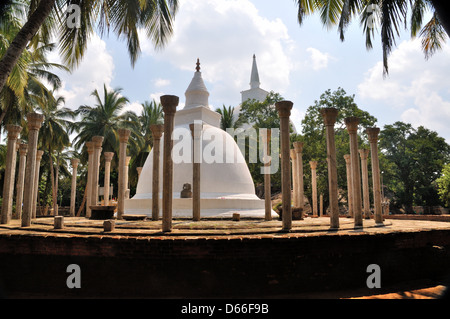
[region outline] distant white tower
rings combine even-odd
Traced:
[[[253,61],[251,73],[250,84],[250,89],[241,92],[242,99],[242,103],[243,102],[249,99],[254,99],[261,102],[265,100],[265,99],[269,93],[269,92],[264,90],[260,88],[260,82],[258,70],[256,61],[256,57],[257,56],[253,55]]]

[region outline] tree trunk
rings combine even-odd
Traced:
[[[54,6],[56,0],[41,0],[35,11],[31,15],[28,20],[17,34],[4,55],[0,61],[0,91],[2,90],[14,66],[29,42],[34,36],[50,13]]]
[[[53,216],[57,216],[55,214],[56,211],[54,210],[55,204],[54,202],[55,198],[55,180],[54,167],[53,162],[51,149],[49,149],[50,170],[50,175],[52,191],[52,200]]]
[[[53,196],[53,209],[55,216],[58,215],[58,205],[57,200],[58,186],[59,168],[59,163],[60,153],[58,152],[57,160],[55,170],[55,181],[54,183],[55,187],[52,194]],[[52,168],[53,170],[53,167]]]
[[[87,188],[85,188],[85,190],[82,203],[80,206],[78,211],[76,215],[77,217],[80,216],[81,213],[83,209],[86,202],[87,196]]]

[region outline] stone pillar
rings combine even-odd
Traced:
[[[164,130],[164,126],[160,124],[156,124],[149,126],[152,132],[153,140],[153,162],[152,173],[153,177],[152,184],[152,220],[157,221],[159,218],[159,198],[160,198],[159,194],[160,172],[160,141]]]
[[[71,159],[71,164],[73,169],[72,176],[71,192],[70,211],[70,215],[71,217],[75,217],[75,212],[76,196],[76,192],[77,172],[77,168],[79,164],[79,159],[75,158]]]
[[[125,194],[127,188],[125,182],[126,184],[126,172],[127,168],[126,164],[127,150],[127,143],[131,133],[130,129],[118,129],[120,145],[119,151],[118,188],[118,194],[117,215],[117,219],[123,219]]]
[[[130,156],[127,156],[125,160],[125,173],[124,177],[125,181],[125,198],[128,199],[129,199],[130,195],[129,180],[129,165],[131,158]]]
[[[296,152],[297,170],[297,178],[298,200],[298,207],[302,209],[302,219],[304,215],[304,185],[303,174],[304,176],[303,169],[303,161],[302,154],[304,142],[294,142],[293,145]]]
[[[22,217],[21,226],[26,227],[31,225],[32,212],[33,208],[33,194],[35,173],[38,136],[39,130],[42,124],[44,118],[43,115],[35,113],[27,113],[28,129],[28,154],[26,163],[25,176],[23,203]]]
[[[138,180],[139,180],[141,172],[142,172],[143,167],[137,167],[136,170],[138,174]]]
[[[322,217],[323,215],[323,194],[320,194],[320,202],[319,200],[320,205],[319,212],[319,216]]]
[[[90,219],[91,215],[91,211],[90,207],[92,202],[92,183],[93,179],[94,161],[94,142],[90,141],[89,141],[85,143],[87,149],[88,155],[88,169],[86,187],[86,212],[85,217]]]
[[[370,143],[371,153],[372,176],[373,182],[373,188],[375,219],[376,224],[382,224],[383,220],[381,202],[380,172],[379,166],[378,151],[378,137],[380,129],[375,127],[373,128],[367,128],[366,131]]]
[[[363,207],[364,215],[365,219],[370,219],[370,203],[369,192],[368,171],[368,160],[369,150],[367,149],[360,149],[359,152],[361,160],[362,179],[363,195]]]
[[[54,219],[54,229],[62,229],[64,226],[64,217],[62,216],[55,216]]]
[[[109,204],[110,183],[110,172],[111,162],[113,158],[114,154],[114,152],[105,152],[104,154],[105,162],[105,166],[104,185],[104,206],[108,206]]]
[[[352,179],[353,201],[354,223],[355,227],[363,227],[362,214],[362,204],[361,185],[360,162],[359,163],[358,146],[357,133],[359,121],[359,117],[349,117],[345,119],[345,123],[349,134],[350,142],[350,153],[351,161]]]
[[[283,231],[290,231],[292,227],[291,193],[290,168],[290,120],[289,120],[293,103],[289,101],[283,101],[275,103],[280,119],[281,160],[282,188],[282,227]]]
[[[16,144],[19,134],[22,130],[21,126],[9,124],[5,127],[8,133],[7,136],[7,147],[6,160],[4,181],[3,190],[3,196],[1,217],[0,224],[9,224],[11,220],[12,216],[12,210],[14,187],[15,176],[16,166],[16,159],[17,155]]]
[[[292,180],[291,178],[292,184],[292,198],[293,206],[297,208],[298,206],[298,187],[297,180],[298,182],[297,176],[298,172],[297,167],[297,158],[295,149],[291,149],[290,152],[291,164]]]
[[[317,182],[316,175],[317,161],[310,161],[311,172],[312,184],[312,197],[313,201],[312,205],[313,217],[318,217],[318,212],[317,193]]]
[[[271,189],[271,176],[270,172],[271,160],[270,162],[267,157],[264,161],[265,162],[264,167],[264,187],[265,209],[265,221],[272,221],[272,212]],[[271,136],[271,129],[267,129],[265,134],[262,135],[262,142],[264,150],[264,154],[269,157],[270,144]]]
[[[160,98],[164,114],[164,136],[163,159],[163,180],[162,213],[163,217],[162,224],[162,232],[170,232],[172,228],[172,209],[173,187],[173,160],[171,156],[173,145],[172,134],[174,127],[174,118],[179,101],[179,97],[170,95],[165,95]]]
[[[102,147],[102,142],[103,144],[104,137],[100,136],[93,136],[92,140],[94,147],[93,159],[92,180],[92,184],[91,182],[92,187],[91,192],[91,201],[90,205],[94,206],[98,205],[98,201],[99,195],[98,196],[99,180],[99,175],[100,159]]]
[[[44,151],[38,149],[36,155],[36,159],[35,166],[36,164],[35,171],[34,186],[33,195],[32,218],[36,218],[37,204],[38,192],[39,186],[39,182],[40,164]]]
[[[336,151],[335,144],[335,138],[334,125],[336,121],[338,114],[338,109],[334,108],[324,108],[320,110],[326,128],[327,150],[328,176],[329,190],[330,214],[330,229],[339,229],[339,217],[338,196],[337,173]]]
[[[201,164],[202,160],[201,155],[201,139],[203,128],[203,124],[201,123],[199,124],[194,122],[193,124],[190,124],[190,128],[193,139],[192,147],[193,161],[192,201],[193,201],[193,221],[199,221],[201,217],[200,195],[201,189],[200,185],[201,177]]]
[[[353,202],[352,193],[353,195],[352,186],[352,182],[351,159],[350,154],[343,155],[346,162],[346,166],[347,184],[347,190],[348,194],[347,196],[348,208],[348,212],[350,217],[353,217]]]
[[[21,219],[22,213],[23,196],[24,190],[24,186],[25,172],[27,152],[28,148],[27,144],[20,144],[19,149],[20,160],[19,161],[19,169],[17,182],[16,193],[16,208],[14,216],[15,219]]]

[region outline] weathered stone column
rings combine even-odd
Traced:
[[[283,231],[290,231],[292,227],[291,193],[290,168],[290,123],[289,119],[293,105],[292,101],[283,101],[275,103],[280,119],[280,129],[281,151],[281,163],[282,185],[282,227]]]
[[[36,113],[27,113],[28,129],[28,153],[25,172],[25,179],[24,190],[23,205],[21,226],[26,227],[31,225],[32,212],[33,208],[34,181],[35,177],[36,159],[37,150],[38,134],[44,118],[43,115]]]
[[[304,142],[294,142],[293,145],[296,152],[297,168],[297,178],[298,200],[298,207],[302,209],[302,219],[304,216],[304,182],[303,177],[304,179],[303,166],[303,160],[302,155]]]
[[[378,151],[378,137],[380,129],[375,127],[373,128],[367,128],[366,131],[369,141],[371,149],[371,162],[372,168],[373,190],[374,201],[375,221],[378,224],[382,224],[383,220],[381,202],[380,172],[379,166]]]
[[[335,138],[334,125],[336,121],[338,114],[338,109],[334,108],[324,108],[320,110],[326,128],[327,150],[328,176],[329,187],[330,217],[330,228],[335,229],[339,228],[339,217],[338,196],[337,173],[336,151],[335,144]]]
[[[153,140],[153,162],[152,173],[153,177],[152,184],[152,220],[157,221],[159,218],[159,198],[160,198],[159,194],[160,172],[160,141],[164,130],[164,126],[160,124],[156,124],[149,126],[152,132]]]
[[[102,142],[103,144],[104,137],[100,136],[93,136],[92,140],[94,147],[93,160],[92,181],[91,186],[92,184],[91,195],[91,201],[90,205],[94,206],[98,205],[98,201],[99,195],[98,196],[99,180],[99,175],[100,159],[102,147]]]
[[[129,180],[129,165],[131,158],[130,156],[127,156],[125,160],[125,177],[124,175],[125,183],[125,198],[128,199],[129,199],[130,195]]]
[[[137,167],[136,170],[138,174],[138,180],[139,180],[141,172],[142,172],[143,167]]]
[[[104,154],[105,162],[105,166],[104,185],[104,206],[108,206],[109,204],[110,183],[110,172],[111,162],[113,158],[114,154],[114,152],[105,152]]]
[[[193,139],[192,147],[193,161],[193,180],[192,185],[193,217],[193,221],[199,221],[201,217],[201,211],[200,200],[201,184],[200,186],[201,178],[201,164],[202,160],[201,155],[201,139],[203,128],[203,123],[195,123],[190,124],[190,128]]]
[[[319,216],[322,217],[324,213],[323,210],[323,194],[320,194],[320,198],[319,202],[320,204],[319,208],[320,206],[319,211]]]
[[[9,124],[5,127],[8,133],[7,136],[7,149],[5,170],[3,190],[3,199],[2,203],[1,224],[9,224],[11,220],[12,216],[12,207],[13,201],[14,185],[16,166],[16,159],[17,155],[16,144],[19,134],[22,130],[21,126]]]
[[[368,165],[368,161],[369,150],[367,149],[360,149],[359,152],[361,160],[362,179],[363,195],[363,207],[364,215],[365,219],[370,219],[370,200],[369,196]]]
[[[347,184],[347,191],[348,195],[347,196],[348,208],[348,212],[350,217],[353,217],[353,201],[352,194],[353,196],[352,181],[351,161],[351,159],[350,154],[343,155],[346,162],[346,166]]]
[[[318,217],[318,212],[317,193],[317,182],[316,175],[317,161],[310,161],[311,172],[312,184],[312,197],[313,201],[312,205],[313,217]]]
[[[16,209],[13,218],[17,219],[21,219],[22,213],[23,196],[24,190],[24,186],[25,172],[27,152],[28,148],[27,144],[26,144],[21,143],[19,147],[19,153],[20,157],[19,162],[19,169],[17,182],[16,193]]]
[[[119,151],[118,188],[118,194],[117,215],[117,219],[123,219],[124,209],[124,204],[126,188],[126,174],[127,166],[125,165],[126,161],[127,153],[127,143],[131,133],[130,129],[118,129],[120,145]]]
[[[363,227],[362,214],[362,206],[361,183],[360,164],[359,160],[358,151],[358,146],[357,133],[359,121],[360,121],[358,117],[349,117],[344,120],[349,134],[350,142],[350,150],[351,162],[352,178],[353,200],[354,222],[354,227]]]
[[[86,200],[86,212],[85,217],[90,219],[91,215],[91,211],[90,207],[92,202],[92,188],[94,164],[94,142],[90,141],[89,141],[85,143],[87,149],[88,155],[88,169],[86,187],[86,193],[87,191]]]
[[[70,211],[70,216],[73,217],[75,216],[76,193],[77,171],[77,168],[79,164],[79,159],[75,158],[71,159],[71,164],[73,169],[72,176],[71,192]]]
[[[164,114],[164,137],[163,160],[163,173],[162,216],[162,232],[170,232],[172,228],[172,209],[173,187],[173,160],[171,156],[173,145],[172,134],[174,127],[174,119],[179,100],[179,96],[165,95],[160,98]]]
[[[39,185],[40,161],[41,162],[44,151],[41,150],[37,150],[36,157],[36,161],[34,184],[33,197],[32,216],[32,218],[36,218],[37,204],[38,193]],[[55,216],[55,211],[54,214]]]
[[[291,175],[292,187],[292,198],[293,206],[297,208],[298,206],[298,187],[297,180],[298,182],[297,176],[298,172],[297,167],[297,156],[295,149],[290,149],[291,167],[292,177]]]
[[[269,161],[270,151],[271,129],[266,129],[266,134],[263,133],[261,136],[262,140],[264,155],[265,153],[266,158],[264,158],[264,189],[265,211],[265,221],[272,221],[272,212],[271,189],[271,172],[270,174],[271,166],[271,161]]]

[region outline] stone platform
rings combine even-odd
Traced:
[[[340,218],[340,230],[329,230],[329,218],[324,217],[293,221],[292,232],[281,233],[281,220],[270,221],[243,219],[238,222],[227,219],[210,219],[196,222],[186,219],[173,220],[173,232],[161,233],[161,221],[132,220],[117,220],[115,230],[111,232],[103,232],[103,221],[72,217],[64,217],[64,229],[53,229],[53,217],[35,219],[30,227],[22,228],[17,220],[8,225],[0,225],[0,286],[6,296],[29,296],[75,298],[171,298],[223,298],[246,297],[259,298],[311,296],[356,288],[362,294],[381,294],[382,290],[373,291],[366,286],[368,264],[380,265],[382,288],[400,283],[427,280],[443,284],[450,268],[450,222],[386,219],[383,226],[376,225],[373,220],[364,220],[364,229],[354,229],[352,218]],[[65,283],[70,274],[66,270],[69,264],[80,265],[82,288],[70,290]]]

